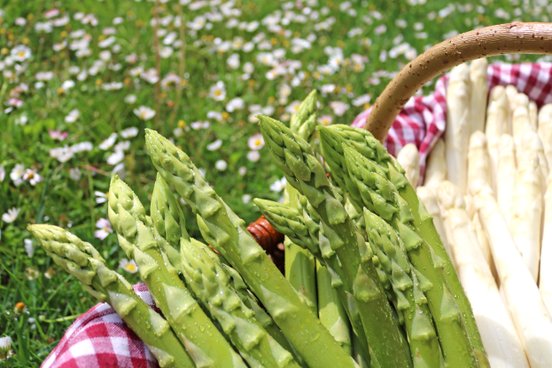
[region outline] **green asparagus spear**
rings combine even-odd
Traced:
[[[231,286],[230,276],[226,272],[218,256],[213,253],[206,245],[194,239],[181,239],[181,252],[182,256],[181,269],[188,285],[213,318],[218,322],[227,336],[251,367],[300,367],[291,354],[281,346],[266,332],[261,324],[253,318],[255,313],[244,304],[238,294]]]
[[[371,360],[375,360],[380,367],[408,367],[412,365],[408,347],[397,322],[379,279],[371,257],[367,257],[365,244],[360,233],[332,189],[323,167],[313,154],[307,142],[293,134],[289,128],[277,121],[265,116],[259,116],[262,131],[266,142],[278,164],[283,170],[289,182],[305,196],[319,216],[323,230],[330,240],[329,246],[341,263],[342,276],[345,289],[356,301],[371,352]]]
[[[341,348],[305,305],[301,301],[293,288],[277,269],[268,256],[245,229],[244,223],[222,200],[206,182],[199,171],[192,163],[188,156],[169,141],[152,130],[146,130],[146,148],[156,168],[172,189],[181,196],[198,216],[198,224],[204,238],[220,252],[223,256],[242,276],[249,287],[262,303],[288,340],[309,366],[316,367],[352,367],[355,363]]]
[[[310,142],[316,132],[316,126],[318,125],[317,118],[317,103],[318,95],[316,90],[312,90],[309,94],[301,103],[296,113],[292,115],[290,122],[290,129],[307,141]]]
[[[287,236],[284,242],[285,250],[285,276],[299,294],[306,305],[311,308],[314,314],[318,314],[317,299],[317,291],[316,268],[313,256],[306,250],[295,244]],[[305,140],[310,141],[316,131],[317,119],[317,95],[316,90],[313,90],[300,105],[297,112],[291,117],[290,124],[290,129],[298,134]],[[298,193],[291,185],[287,184],[285,195],[287,198],[287,202],[293,205],[297,205],[297,200]]]
[[[167,184],[158,173],[155,182],[151,200],[150,215],[154,225],[160,235],[168,241],[172,246],[179,247],[181,237],[188,239],[189,237],[186,227],[185,217],[180,205],[175,195],[170,190]]]
[[[436,254],[423,238],[419,237],[415,230],[410,210],[404,201],[398,194],[395,188],[386,178],[371,170],[373,163],[345,144],[344,149],[344,157],[349,173],[344,180],[349,180],[356,185],[360,194],[358,198],[350,197],[355,201],[381,217],[393,227],[404,241],[410,261],[418,272],[421,285],[427,284],[426,293],[429,305],[438,333],[446,365],[450,367],[474,367],[479,366],[476,349],[471,343],[462,323],[463,313],[471,313],[471,309],[467,311],[461,311],[445,281],[444,259]]]
[[[179,250],[181,237],[188,239],[189,235],[186,228],[186,222],[185,217],[180,205],[177,201],[177,198],[171,192],[163,178],[158,173],[154,186],[151,199],[150,212],[151,219],[156,231],[165,241],[160,243],[162,249],[167,255],[172,265],[179,270],[180,256]]]
[[[158,245],[160,237],[156,235],[153,227],[148,221],[144,208],[135,193],[121,180],[115,175],[111,182],[108,199],[108,212],[109,218],[117,234],[119,243],[129,258],[134,258],[138,265],[141,278],[147,285],[157,305],[166,317],[177,336],[184,345],[197,366],[206,367],[245,367],[246,365],[198,304],[178,276],[177,270],[172,266],[165,254],[161,252]]]
[[[318,298],[318,316],[322,324],[328,328],[330,332],[335,339],[342,347],[346,351],[350,354],[352,353],[351,346],[351,339],[348,318],[337,292],[332,285],[332,277],[329,270],[319,262],[317,262],[317,276]]]
[[[385,177],[393,184],[402,199],[407,203],[417,232],[427,243],[438,257],[443,260],[444,276],[447,286],[451,292],[454,299],[462,311],[462,322],[470,340],[475,358],[480,366],[485,367],[489,365],[484,349],[480,335],[468,300],[463,290],[451,261],[442,243],[431,218],[419,200],[414,189],[405,177],[403,169],[376,138],[368,131],[344,125],[334,125],[326,128],[320,127],[320,133],[324,154],[334,176],[342,178],[346,175],[343,151],[343,144],[352,145],[359,153],[372,162],[371,169]],[[355,191],[349,192],[353,194],[359,194]]]
[[[393,228],[377,215],[364,208],[364,222],[363,227],[370,243],[374,244],[374,248],[379,250],[378,257],[381,261],[387,258],[387,262],[380,262],[392,281],[393,290],[396,296],[396,304],[398,311],[403,312],[405,326],[410,346],[414,367],[422,367],[426,368],[437,367],[441,365],[441,355],[439,343],[433,324],[432,316],[429,310],[426,298],[415,271],[411,266],[404,245]]]
[[[135,294],[130,284],[120,275],[106,266],[104,261],[92,245],[83,241],[65,230],[55,226],[42,224],[40,225],[31,225],[27,228],[40,242],[49,255],[53,258],[55,262],[69,273],[78,278],[92,295],[101,301],[107,301],[127,324],[148,347],[158,361],[160,367],[194,367],[194,364],[164,318],[157,313]]]
[[[301,214],[299,208],[293,207],[287,204],[260,199],[255,199],[254,202],[269,221],[278,231],[287,236],[296,244],[315,256],[318,262],[324,264],[324,270],[320,271],[322,278],[316,281],[327,283],[319,289],[319,317],[322,323],[342,346],[350,353],[350,342],[349,321],[353,321],[354,330],[362,334],[361,340],[366,342],[359,316],[350,315],[353,311],[347,310],[343,304],[347,297],[342,287],[342,282],[338,274],[340,267],[336,257],[323,258],[319,246],[320,235],[318,221]],[[330,287],[334,292],[328,293]]]

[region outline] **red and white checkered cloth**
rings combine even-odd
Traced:
[[[41,368],[149,368],[158,367],[157,361],[144,344],[124,323],[116,312],[106,303],[99,303],[82,315],[78,317],[68,329],[63,337],[42,364]],[[145,284],[136,284],[134,289],[138,296],[151,306],[155,305]]]
[[[110,367],[131,368],[158,367],[155,359],[137,336],[129,330],[115,312],[105,302],[97,305],[78,318],[69,328],[59,343],[42,364],[42,368],[103,368]],[[444,131],[446,120],[446,107],[445,92],[448,77],[444,76],[437,82],[435,92],[428,96],[416,96],[409,100],[393,124],[386,141],[390,153],[395,154],[406,144],[412,142],[416,144],[420,152],[422,168],[424,167],[427,156],[434,144]],[[552,63],[524,64],[511,65],[498,63],[488,66],[489,87],[511,84],[526,94],[539,105],[552,102]],[[151,296],[143,284],[138,284],[135,288],[139,296],[149,304],[154,305]],[[354,119],[353,126],[364,127],[368,112],[363,112]]]

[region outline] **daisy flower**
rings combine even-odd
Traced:
[[[42,177],[40,176],[36,170],[32,169],[27,169],[24,174],[23,177],[24,180],[29,181],[29,183],[33,186],[35,186],[42,181]]]
[[[277,180],[273,182],[270,186],[270,190],[277,193],[283,191],[287,183],[287,181],[285,177],[282,178]]]
[[[215,164],[215,168],[219,171],[225,171],[227,169],[228,165],[226,161],[222,160],[217,160]]]
[[[111,233],[113,232],[111,225],[108,219],[102,218],[100,218],[96,223],[96,227],[97,229],[94,234],[97,239],[103,240]]]
[[[34,248],[32,239],[25,239],[23,240],[24,244],[24,249],[30,259],[33,256],[34,252]]]
[[[95,199],[96,204],[102,204],[107,202],[107,193],[106,193],[99,191],[94,191]]]
[[[222,145],[222,140],[218,139],[207,145],[207,150],[210,151],[215,151],[219,149]]]
[[[265,143],[263,136],[259,133],[256,133],[248,139],[248,146],[252,151],[256,151],[261,149],[264,147]]]
[[[15,186],[19,186],[23,181],[23,176],[25,172],[25,166],[21,164],[16,164],[10,173],[10,178],[13,182]]]
[[[215,85],[211,86],[209,94],[210,95],[208,96],[217,101],[222,101],[225,99],[226,95],[226,91],[224,82],[220,81],[218,81]]]
[[[66,123],[70,124],[75,122],[79,119],[80,115],[80,113],[78,109],[72,109],[67,115],[64,120],[65,120]]]
[[[2,216],[2,221],[6,223],[13,223],[17,218],[20,212],[20,209],[15,207],[12,208],[7,210]]]
[[[133,110],[134,114],[140,119],[144,121],[147,121],[152,119],[156,114],[156,112],[152,109],[146,106],[141,106],[136,109]]]
[[[5,175],[6,175],[4,166],[0,165],[0,182],[3,182],[4,178],[5,180]]]
[[[11,51],[11,55],[14,60],[20,62],[27,60],[31,57],[31,52],[30,48],[24,45],[16,45]]]
[[[125,258],[121,260],[118,267],[129,273],[135,274],[138,270],[138,267],[134,260],[129,260]]]
[[[256,162],[259,161],[260,157],[260,153],[259,152],[255,150],[256,151],[249,151],[247,154],[247,159],[252,162]]]
[[[9,336],[2,336],[4,337],[0,337],[0,361],[4,360],[8,358],[12,355],[12,346],[13,342],[11,337]]]

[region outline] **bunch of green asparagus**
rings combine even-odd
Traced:
[[[401,167],[369,132],[340,125],[326,127],[318,126],[316,91],[304,100],[288,125],[265,116],[259,116],[261,131],[273,156],[287,178],[286,201],[282,203],[258,199],[256,203],[271,224],[286,236],[285,275],[281,273],[245,228],[244,223],[211,188],[185,153],[155,131],[146,130],[146,149],[158,173],[152,195],[149,213],[132,190],[119,177],[113,177],[108,195],[108,214],[122,248],[138,265],[141,278],[147,285],[161,313],[155,312],[136,296],[125,279],[107,266],[98,252],[90,245],[63,229],[50,225],[30,225],[29,229],[57,264],[76,277],[93,296],[111,304],[125,322],[143,341],[157,358],[161,367],[442,367],[488,367],[488,362],[470,306],[429,216],[418,200]],[[182,206],[188,206],[195,215],[203,240],[195,239],[188,234]]]

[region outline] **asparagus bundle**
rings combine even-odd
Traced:
[[[260,116],[261,128],[267,144],[289,181],[288,200],[285,204],[255,200],[270,222],[287,236],[288,265],[285,279],[246,230],[243,222],[210,187],[187,155],[168,140],[151,130],[146,130],[146,148],[158,173],[148,213],[134,192],[115,175],[109,191],[108,213],[121,246],[129,258],[135,258],[143,279],[166,320],[150,311],[133,296],[108,293],[112,282],[95,275],[110,275],[98,254],[70,235],[63,235],[79,247],[79,252],[52,241],[52,257],[80,279],[97,297],[107,299],[152,350],[162,366],[235,367],[425,367],[487,367],[488,363],[471,309],[431,218],[420,203],[402,168],[370,133],[344,126],[318,129],[324,161],[320,158],[316,130],[316,96],[313,92],[303,103],[288,127],[272,118]],[[189,209],[194,213],[204,242],[190,236],[186,227],[190,220],[185,215]],[[150,324],[127,318],[133,315],[124,308],[140,311],[137,316],[149,315],[157,342],[146,332]],[[328,178],[323,161],[329,165],[332,176]],[[120,276],[109,276],[119,284]]]

